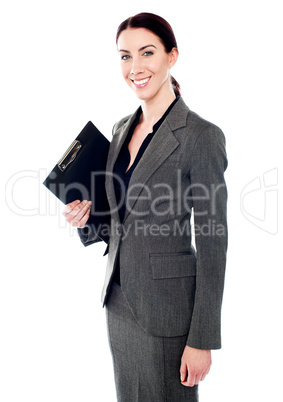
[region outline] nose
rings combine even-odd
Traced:
[[[131,73],[132,75],[136,75],[143,72],[143,68],[141,62],[139,58],[133,58],[132,63],[131,69]]]

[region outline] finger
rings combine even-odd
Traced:
[[[64,209],[63,211],[63,215],[65,216],[71,212],[80,202],[79,200],[76,200],[72,202],[67,204]]]
[[[80,201],[76,204],[75,205],[72,209],[67,209],[67,211],[70,211],[65,214],[65,216],[66,220],[70,223],[82,210],[84,208],[88,205],[88,201],[85,200],[81,202]]]
[[[194,384],[197,385],[198,385],[201,380],[203,373],[199,374],[198,373],[195,377],[195,381]]]
[[[187,378],[183,381],[181,381],[182,385],[189,387],[193,387],[195,384],[195,374],[188,372],[188,374]]]
[[[187,366],[185,362],[181,361],[180,372],[180,378],[181,382],[185,381],[185,380],[187,376]]]
[[[206,377],[208,374],[210,370],[210,368],[209,368],[203,372],[200,377],[200,381],[203,381]]]
[[[77,227],[79,228],[83,228],[85,227],[90,215],[90,207],[88,210],[81,220],[77,223]]]
[[[81,220],[86,216],[84,215],[88,214],[89,217],[91,202],[82,202],[79,206],[79,207],[78,211],[74,211],[75,216],[72,211],[70,214],[72,217],[69,221],[73,226],[77,226],[79,225]]]
[[[189,387],[193,387],[195,384],[195,379],[196,377],[194,373],[190,372],[189,372],[187,380],[187,384]]]
[[[78,212],[73,218],[71,221],[71,223],[75,226],[77,226],[77,222],[78,224],[90,210],[90,205],[91,203],[86,201],[80,205],[80,208]]]
[[[81,201],[83,202],[79,202],[73,206],[73,207],[69,205],[65,210],[65,217],[67,221],[67,222],[71,223],[71,222],[77,215],[86,204],[85,201]]]

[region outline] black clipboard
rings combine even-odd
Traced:
[[[110,211],[105,189],[106,167],[107,158],[110,144],[108,140],[95,126],[90,120],[75,139],[47,177],[43,183],[51,192],[65,204],[67,204],[75,200],[92,200],[91,212],[87,224],[100,239],[108,243],[109,239],[110,219]]]

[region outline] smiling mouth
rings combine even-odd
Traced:
[[[149,81],[151,77],[147,77],[147,78],[139,80],[137,80],[131,79],[131,80],[135,85],[139,87],[141,86],[145,86]]]

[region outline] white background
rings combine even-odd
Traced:
[[[225,1],[215,0],[156,2],[145,0],[140,4],[129,0],[99,2],[83,0],[15,1],[1,2],[0,17],[1,57],[1,148],[1,212],[0,343],[0,401],[5,402],[64,402],[115,401],[114,380],[105,324],[105,313],[100,304],[100,296],[105,273],[106,257],[102,257],[104,244],[83,248],[75,232],[64,223],[61,204],[49,195],[41,183],[64,151],[89,119],[110,139],[114,122],[137,109],[138,102],[122,80],[115,44],[115,32],[119,23],[131,15],[144,11],[159,13],[171,23],[178,41],[180,57],[172,72],[181,85],[183,98],[192,110],[220,126],[226,135],[229,164],[226,177],[229,190],[229,252],[223,310],[223,350],[213,352],[213,368],[200,389],[201,402],[283,401],[282,380],[282,226],[279,221],[278,205],[281,199],[282,155],[282,44],[282,19],[279,1]]]

